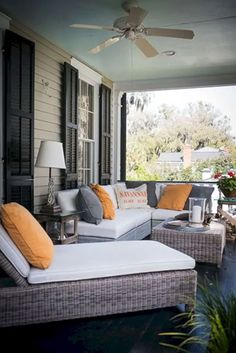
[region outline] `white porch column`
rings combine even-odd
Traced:
[[[112,171],[113,169],[112,178],[112,183],[116,183],[116,181],[120,179],[120,162],[121,164],[120,158],[121,150],[120,152],[121,145],[120,147],[121,133],[121,106],[120,104],[123,93],[122,91],[116,88],[116,84],[114,85],[113,98],[113,113],[114,111],[113,117],[114,121],[113,126],[113,137],[114,145],[112,161]]]

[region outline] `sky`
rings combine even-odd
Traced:
[[[201,101],[211,104],[224,115],[227,115],[230,119],[232,128],[231,132],[232,136],[236,136],[236,86],[223,86],[219,87],[198,88],[188,89],[169,90],[159,91],[154,92],[157,98],[153,100],[153,104],[155,104],[155,110],[157,105],[166,104],[170,104],[175,106],[180,109],[182,109],[187,106],[188,103]]]

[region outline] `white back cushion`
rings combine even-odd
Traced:
[[[165,188],[167,184],[160,183],[156,183],[155,186],[155,192],[157,200],[157,205],[160,200]]]
[[[118,207],[116,195],[114,189],[112,185],[101,185],[109,195],[112,201],[115,208],[116,210]]]
[[[76,203],[76,198],[79,191],[79,189],[69,189],[71,190],[66,190],[58,191],[57,194],[57,202],[61,208],[61,209],[63,212],[70,211],[75,211],[77,210]]]
[[[30,270],[30,265],[22,254],[13,242],[6,231],[0,223],[0,249],[2,252],[7,258],[19,273],[24,277],[28,277]]]

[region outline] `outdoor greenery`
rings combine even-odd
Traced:
[[[203,347],[206,353],[236,353],[236,296],[232,293],[225,296],[220,290],[216,284],[213,287],[209,286],[209,280],[203,285],[199,285],[199,297],[196,312],[184,313],[178,315],[173,318],[173,320],[178,322],[176,332],[160,333],[160,336],[166,337],[169,343],[162,341],[162,345],[174,348],[178,350],[178,352],[190,352],[192,347]],[[173,343],[170,343],[170,338]]]
[[[205,168],[210,168],[213,174],[218,171],[225,172],[229,169],[236,167],[236,147],[234,137],[230,134],[231,130],[229,117],[223,115],[210,104],[200,101],[197,103],[189,103],[187,107],[180,111],[175,106],[163,104],[156,111],[152,109],[154,96],[149,92],[127,94],[127,154],[126,158],[127,166],[127,179],[134,180],[202,180],[202,170]],[[196,161],[192,167],[182,168],[174,168],[163,164],[160,169],[157,163],[159,155],[163,152],[182,152],[185,144],[190,144],[193,151],[205,147],[211,147],[226,151],[227,154],[220,158],[202,161]]]
[[[214,178],[218,180],[217,183],[218,186],[220,190],[224,193],[229,193],[233,191],[235,191],[236,193],[236,176],[234,171],[228,171],[227,174],[217,173],[215,174]]]

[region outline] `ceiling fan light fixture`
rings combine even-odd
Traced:
[[[146,38],[147,37],[166,37],[182,39],[193,39],[195,33],[191,30],[169,28],[149,27],[145,27],[143,21],[147,15],[148,11],[138,6],[137,0],[128,0],[122,3],[122,7],[129,14],[118,18],[113,22],[113,26],[107,26],[83,24],[74,24],[70,26],[74,28],[96,30],[94,29],[114,31],[119,34],[107,39],[96,46],[96,47],[89,50],[89,53],[96,54],[109,46],[114,44],[124,38],[134,42],[137,47],[147,58],[151,58],[157,56],[158,52]],[[168,51],[162,52],[163,55],[170,56],[175,55],[175,51]]]
[[[177,53],[173,50],[165,50],[167,51],[162,51],[164,52],[160,53],[166,56],[173,56]]]

